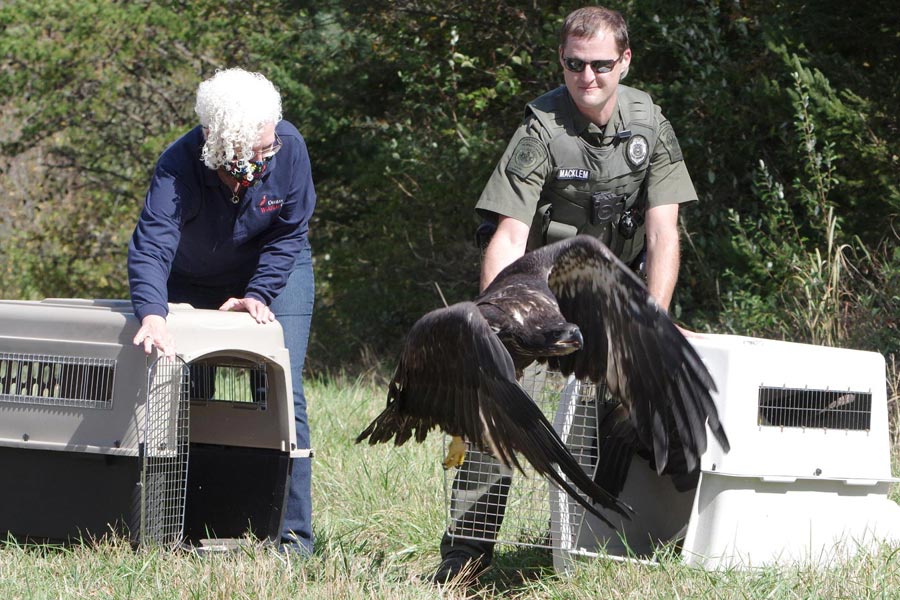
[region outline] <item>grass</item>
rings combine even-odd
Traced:
[[[65,547],[0,545],[0,599],[241,599],[356,598],[389,599],[446,598],[539,598],[562,599],[605,598],[879,598],[900,596],[900,559],[896,548],[883,548],[873,553],[864,553],[832,569],[818,570],[811,567],[710,572],[684,566],[672,552],[664,554],[658,565],[629,564],[599,559],[579,564],[568,579],[554,574],[548,551],[500,546],[494,567],[474,589],[437,588],[423,580],[439,562],[438,543],[444,527],[440,435],[433,435],[422,445],[410,444],[402,448],[357,446],[351,441],[384,404],[384,388],[365,381],[309,381],[307,385],[316,456],[314,478],[316,553],[312,558],[285,557],[264,546],[249,544],[239,552],[203,556],[155,549],[133,551],[127,543],[114,538],[98,544]]]

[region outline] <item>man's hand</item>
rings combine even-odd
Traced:
[[[254,298],[247,297],[242,299],[234,298],[230,298],[218,309],[224,311],[244,311],[249,313],[258,323],[263,324],[275,321],[275,315],[264,303]]]
[[[705,337],[705,335],[701,333],[692,331],[684,328],[676,324],[674,325],[684,337],[687,338],[701,339]]]
[[[167,358],[175,358],[175,342],[167,327],[167,323],[164,317],[156,315],[148,315],[142,320],[142,324],[133,340],[134,345],[143,347],[145,354],[150,355],[154,347],[158,348]]]

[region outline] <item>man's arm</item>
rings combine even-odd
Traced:
[[[516,219],[500,215],[498,219],[498,224],[496,230],[487,247],[482,263],[480,288],[482,292],[504,268],[525,254],[530,226]]]
[[[680,247],[678,229],[678,215],[679,205],[675,203],[648,208],[645,215],[646,233],[646,257],[647,283],[649,291],[663,309],[668,310],[678,276],[680,261]]]

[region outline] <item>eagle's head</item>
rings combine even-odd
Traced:
[[[557,356],[569,354],[578,350],[583,346],[583,338],[580,330],[578,326],[567,322],[558,327],[550,329],[544,332],[546,343],[546,355],[551,356]]]
[[[559,356],[569,354],[578,350],[583,346],[583,340],[582,335],[577,325],[563,321],[559,323],[548,324],[544,323],[537,327],[528,328],[524,327],[518,328],[512,331],[506,331],[507,336],[501,337],[508,348],[517,354],[534,358],[538,357]]]

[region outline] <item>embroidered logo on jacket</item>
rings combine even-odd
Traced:
[[[264,194],[258,205],[260,212],[265,214],[266,213],[279,210],[283,204],[285,200],[278,198],[270,198]]]

